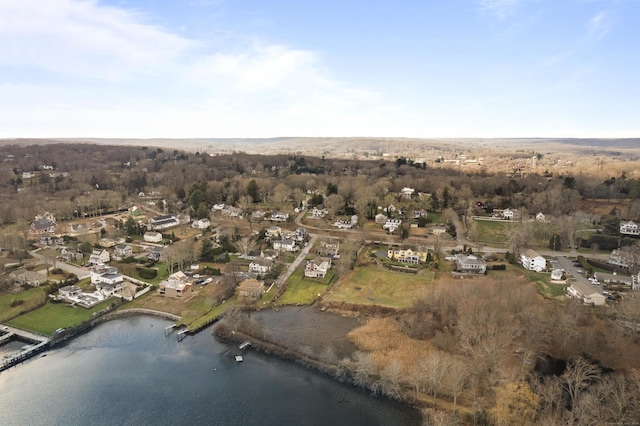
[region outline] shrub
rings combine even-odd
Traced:
[[[148,279],[152,279],[156,277],[157,275],[157,270],[152,268],[140,267],[136,267],[136,270],[138,274],[141,278]]]
[[[24,303],[24,300],[18,299],[12,299],[10,303],[10,306],[13,307],[18,306]]]

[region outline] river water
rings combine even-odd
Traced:
[[[419,425],[418,412],[400,404],[364,392],[293,364],[249,350],[244,355],[244,362],[236,363],[233,356],[238,347],[216,342],[209,329],[178,342],[175,334],[165,337],[164,328],[171,323],[147,316],[114,320],[101,324],[85,334],[0,374],[0,422],[3,426],[46,425],[234,425]]]

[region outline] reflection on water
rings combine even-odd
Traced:
[[[179,343],[173,334],[165,338],[164,329],[168,322],[150,317],[135,317],[108,322],[49,352],[46,358],[38,357],[0,374],[0,417],[2,425],[86,425],[90,424],[109,425],[174,425],[178,424],[201,425],[404,425],[419,424],[417,412],[394,402],[377,398],[292,364],[249,351],[244,356],[244,363],[235,363],[233,357],[236,348],[215,341],[208,329]]]

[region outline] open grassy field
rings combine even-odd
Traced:
[[[391,271],[383,267],[372,265],[357,268],[345,277],[336,283],[327,300],[337,302],[343,302],[367,305],[380,305],[401,308],[412,306],[417,298],[423,297],[432,286],[435,274],[431,271],[423,270],[418,274],[410,274]]]
[[[530,271],[520,267],[513,266],[512,268],[517,268],[519,272],[535,284],[539,292],[544,296],[552,298],[564,296],[566,292],[567,285],[557,284],[551,283],[550,278],[550,274],[546,273],[538,273],[534,271]]]
[[[72,307],[66,304],[47,303],[42,307],[31,312],[19,316],[8,322],[11,325],[20,328],[33,331],[45,335],[53,335],[56,329],[71,327],[91,318],[93,313],[101,310],[113,303],[113,300],[107,300],[97,305],[90,309],[86,309],[81,307]]]
[[[17,316],[22,312],[25,312],[36,308],[43,305],[46,301],[46,296],[41,288],[34,288],[23,291],[19,294],[5,293],[0,294],[0,322],[5,322]],[[23,302],[20,304],[16,304],[12,308],[11,303],[13,299],[18,303]]]
[[[281,305],[301,304],[306,305],[313,303],[318,297],[326,292],[333,277],[333,273],[331,270],[324,279],[304,278],[304,268],[298,268],[290,277],[287,284],[287,289],[281,297],[277,300],[276,304]]]
[[[503,221],[493,220],[474,220],[474,231],[472,236],[473,240],[484,243],[499,244],[504,244],[508,239],[508,233],[511,223]]]

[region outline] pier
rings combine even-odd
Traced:
[[[5,370],[30,358],[48,348],[50,343],[50,338],[45,336],[8,326],[3,325],[2,329],[5,333],[0,338],[0,346],[8,343],[14,339],[18,339],[32,343],[32,345],[25,346],[22,351],[5,357],[5,358],[0,361],[0,372]]]

